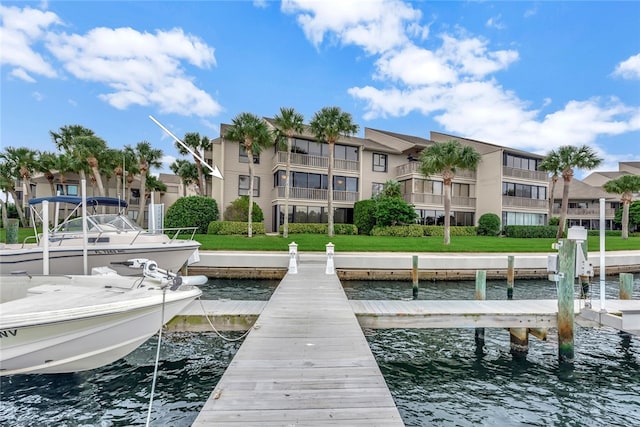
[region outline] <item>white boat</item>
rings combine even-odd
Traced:
[[[152,258],[169,271],[179,271],[184,265],[199,261],[198,250],[200,243],[193,239],[197,227],[156,230],[149,232],[135,225],[121,210],[127,206],[126,202],[117,198],[103,197],[87,197],[87,207],[93,208],[94,212],[87,214],[86,243],[81,212],[83,198],[70,196],[56,196],[32,199],[28,202],[34,215],[42,219],[42,215],[36,208],[46,201],[53,204],[66,203],[75,207],[65,220],[48,232],[49,274],[85,274],[84,265],[84,253],[86,245],[87,262],[86,274],[93,268],[108,265],[122,275],[139,274],[121,264],[131,258]],[[43,274],[45,236],[41,233],[35,233],[35,242],[26,242],[15,244],[0,244],[0,274],[4,275],[16,272],[25,272],[29,274]],[[96,212],[103,207],[114,207],[118,209],[118,213],[108,214],[100,214]],[[180,239],[186,233],[191,233],[188,239]],[[170,238],[166,233],[173,234]]]
[[[155,262],[146,262],[145,267],[146,274],[141,277],[119,276],[112,270],[107,274],[92,275],[42,276],[14,275],[1,277],[0,308],[0,376],[31,373],[68,373],[92,369],[109,364],[127,355],[159,331],[160,327],[201,295],[201,291],[190,283],[202,283],[207,277],[199,276],[184,278],[167,274],[156,268]]]

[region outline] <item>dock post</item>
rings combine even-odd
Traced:
[[[571,239],[561,239],[558,245],[558,262],[559,266],[558,299],[558,354],[559,362],[573,363],[574,357],[574,291],[575,273],[576,241]]]
[[[289,245],[289,262],[288,273],[291,274],[297,274],[297,246],[298,246],[295,242],[291,242]]]
[[[482,270],[476,270],[475,293],[475,300],[486,300],[486,271]],[[475,328],[475,334],[476,354],[483,354],[484,347],[485,343],[485,328]]]
[[[334,246],[331,242],[326,245],[326,247],[327,261],[325,273],[328,274],[333,274],[335,273],[334,264]]]
[[[620,289],[619,290],[619,299],[624,300],[632,299],[633,289],[633,273],[620,273],[619,276]]]
[[[413,254],[412,259],[412,277],[413,291],[412,289],[413,300],[417,300],[418,298],[418,284],[419,280],[418,275],[418,256]]]
[[[513,299],[514,277],[515,279],[514,266],[514,256],[508,256],[508,260],[507,281],[507,297],[508,301]]]

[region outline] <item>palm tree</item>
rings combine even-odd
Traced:
[[[210,150],[212,144],[210,138],[203,136],[202,137],[196,132],[185,133],[183,142],[196,153],[200,153],[202,151]],[[193,157],[197,170],[199,193],[200,196],[206,196],[206,182],[204,178],[202,166],[199,158],[194,155]],[[185,155],[190,152],[183,146],[176,141],[175,145],[181,155]]]
[[[333,237],[334,233],[334,227],[333,220],[334,216],[333,205],[333,177],[334,149],[335,143],[340,136],[350,136],[356,133],[359,129],[358,125],[354,124],[350,113],[344,112],[338,107],[324,107],[318,112],[316,112],[310,124],[311,131],[315,136],[317,140],[329,144],[328,179],[328,233],[329,237]]]
[[[420,158],[421,163],[420,170],[425,177],[433,174],[440,173],[443,179],[444,195],[444,209],[445,213],[444,222],[444,245],[450,245],[450,220],[451,198],[451,185],[456,173],[457,169],[475,170],[482,159],[480,155],[472,146],[462,146],[457,140],[453,140],[442,143],[436,143],[428,147],[422,151]]]
[[[299,134],[303,132],[304,127],[303,125],[304,119],[303,115],[297,112],[292,108],[287,108],[281,107],[280,114],[275,116],[274,119],[277,129],[277,133],[276,137],[279,141],[283,135],[287,140],[287,159],[286,163],[285,190],[285,199],[284,214],[283,235],[284,239],[288,237],[288,230],[290,186],[290,169],[292,142],[294,134]]]
[[[540,163],[538,167],[539,170],[544,171],[551,174],[551,189],[548,198],[548,220],[552,218],[553,210],[553,205],[555,198],[555,188],[558,180],[561,173],[560,164],[560,159],[558,153],[554,150],[553,150],[547,154],[547,156]]]
[[[94,181],[98,187],[100,196],[106,196],[101,174],[101,160],[107,162],[106,158],[108,149],[106,141],[96,136],[84,136],[76,139],[74,149],[74,153],[84,159],[87,163],[92,173],[92,181]]]
[[[19,177],[22,181],[24,192],[24,196],[23,200],[27,200],[31,198],[31,185],[30,180],[33,173],[36,169],[36,162],[37,152],[28,148],[22,147],[17,148],[13,147],[6,147],[4,153],[1,153],[0,156],[10,168],[12,174],[14,178]],[[21,219],[24,228],[27,226],[26,219],[22,214]],[[16,207],[21,204],[15,197]]]
[[[44,151],[39,153],[39,159],[36,163],[35,168],[37,171],[43,173],[48,182],[49,182],[51,195],[56,195],[55,182],[55,173],[57,170],[57,161],[58,155],[51,152]]]
[[[140,175],[140,209],[137,221],[137,225],[142,226],[146,205],[145,201],[146,187],[146,181],[150,168],[154,167],[158,168],[162,165],[160,161],[163,155],[162,150],[152,148],[151,144],[147,141],[141,141],[136,144],[135,149],[130,146],[125,146],[125,150],[137,159],[139,175]]]
[[[628,239],[629,221],[629,208],[632,201],[633,193],[640,191],[640,176],[635,175],[624,175],[614,180],[610,180],[603,185],[603,189],[607,192],[621,195],[621,202],[623,206],[622,221],[622,239]]]
[[[82,180],[86,180],[86,173],[91,171],[91,167],[86,156],[87,152],[82,147],[85,139],[98,138],[92,130],[80,125],[68,125],[60,128],[58,132],[50,131],[50,135],[58,150],[68,154],[71,171],[79,173]]]
[[[183,159],[178,159],[170,165],[170,170],[176,175],[180,177],[183,185],[183,196],[187,196],[186,195],[187,186],[197,181],[199,186],[198,170],[195,165],[187,160]]]
[[[258,154],[266,147],[273,143],[273,138],[265,122],[257,116],[250,113],[243,112],[239,114],[232,120],[232,124],[224,134],[224,138],[228,140],[237,142],[243,146],[246,151],[248,160],[249,178],[249,195],[248,222],[248,237],[252,238],[252,219],[254,188],[254,163],[253,158],[254,154]]]
[[[17,202],[18,200],[17,193],[15,188],[16,176],[12,167],[8,162],[0,162],[0,190],[6,194],[10,194],[14,201],[17,212],[21,223],[24,227],[26,225],[23,211],[21,205]],[[2,206],[2,214],[3,226],[7,228],[7,218],[6,203],[4,200]]]
[[[558,166],[563,178],[563,195],[561,209],[561,214],[557,236],[558,240],[564,236],[564,230],[568,209],[569,187],[574,174],[574,168],[586,169],[589,170],[598,166],[603,161],[597,155],[593,149],[586,145],[579,146],[581,147],[571,146],[562,146],[558,148],[557,155],[559,162]]]

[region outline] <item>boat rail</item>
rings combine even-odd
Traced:
[[[88,243],[95,245],[102,243],[112,235],[121,236],[131,234],[131,240],[125,243],[132,246],[138,240],[141,235],[158,234],[166,234],[169,238],[168,244],[172,244],[177,240],[181,233],[188,236],[188,239],[193,241],[198,227],[177,227],[175,228],[166,228],[154,230],[149,232],[143,229],[135,230],[135,232],[123,232],[119,230],[102,230],[98,232],[91,231],[88,237]],[[61,247],[64,240],[83,239],[83,233],[76,231],[71,232],[57,232],[49,235],[50,244],[56,244]],[[37,237],[29,236],[39,241],[43,238],[43,233],[39,233]]]

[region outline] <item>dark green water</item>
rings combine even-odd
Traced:
[[[500,329],[486,329],[486,344],[483,354],[476,354],[473,330],[386,330],[366,331],[373,353],[378,361],[406,425],[419,426],[640,426],[640,338],[625,339],[612,329],[588,329],[575,327],[575,364],[570,368],[558,365],[555,331],[551,331],[545,343],[532,337],[526,360],[514,360],[510,354],[508,333]],[[157,341],[155,337],[125,358],[104,368],[71,375],[29,375],[0,378],[0,426],[118,426],[143,425],[146,420]],[[241,344],[229,343],[211,334],[164,334],[152,416],[152,426],[189,426]],[[230,281],[214,281],[203,287],[208,298],[267,299],[278,282]],[[411,284],[395,282],[346,282],[346,294],[353,299],[394,299],[411,297]],[[421,283],[420,298],[472,299],[474,283],[470,282]],[[555,298],[555,285],[546,281],[516,282],[515,298]],[[493,299],[506,299],[505,283],[488,282],[487,297]],[[612,298],[617,295],[617,278],[612,277],[607,286],[607,295]],[[640,299],[640,277],[636,276],[634,299]]]

